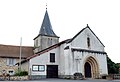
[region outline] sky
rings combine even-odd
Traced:
[[[105,50],[107,54],[111,59],[113,61],[116,63],[120,63],[120,55],[119,51],[120,47],[120,7],[120,0],[0,0],[0,44],[11,45],[20,45],[20,39],[22,36],[22,45],[25,46],[31,46],[35,45],[33,39],[38,35],[43,19],[46,9],[46,2],[47,4],[47,9],[54,32],[60,37],[60,41],[74,37],[76,34],[88,24],[89,26],[94,32],[105,46]]]

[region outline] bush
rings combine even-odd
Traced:
[[[26,71],[18,71],[13,75],[18,76],[23,76],[28,75],[28,72]]]
[[[82,73],[77,72],[75,73],[74,74],[74,79],[83,79],[83,77]]]

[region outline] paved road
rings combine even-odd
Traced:
[[[44,79],[46,80],[34,81],[37,82],[120,82],[120,80],[110,80],[98,79],[90,80],[92,79],[82,80],[72,80],[60,79]]]
[[[73,80],[59,79],[41,79],[43,80],[38,80],[32,81],[34,80],[26,81],[3,81],[6,82],[120,82],[120,80],[108,80],[100,79],[102,80],[97,79],[91,80],[92,79],[84,80]],[[0,82],[4,82],[2,81],[0,81]]]

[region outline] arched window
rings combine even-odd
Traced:
[[[88,49],[90,46],[90,39],[91,38],[87,37],[87,43]]]
[[[48,46],[50,46],[50,39],[48,37]]]
[[[52,39],[48,38],[48,46],[51,46],[52,44]]]
[[[35,43],[35,47],[38,47],[38,38]]]
[[[52,45],[52,40],[51,38],[50,44]]]

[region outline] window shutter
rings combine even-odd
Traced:
[[[16,63],[16,59],[14,59],[13,65],[17,64]]]
[[[6,61],[6,65],[9,65],[9,58],[7,58]]]

